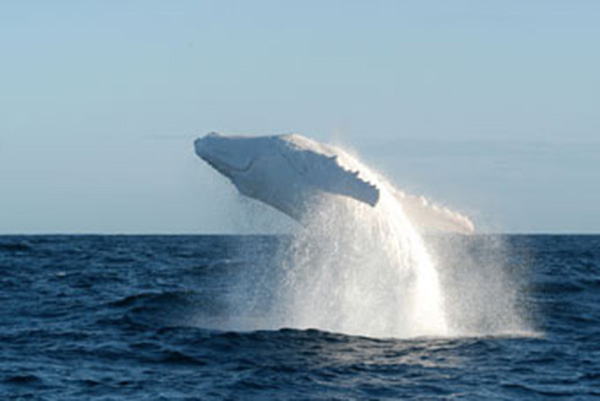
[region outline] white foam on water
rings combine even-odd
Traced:
[[[255,269],[246,269],[232,286],[228,298],[228,316],[221,316],[216,328],[231,330],[249,330],[291,328],[311,328],[354,335],[384,338],[435,337],[474,335],[508,335],[529,330],[515,310],[516,296],[507,278],[493,269],[482,269],[460,241],[449,246],[430,246],[403,210],[402,199],[387,180],[352,158],[350,163],[380,189],[380,198],[375,208],[347,197],[325,194],[316,200],[292,235],[292,239],[281,247],[275,261],[266,261]]]
[[[443,336],[448,334],[444,302],[437,271],[422,239],[405,215],[397,199],[386,189],[387,183],[378,182],[381,193],[380,200],[375,208],[348,198],[326,196],[317,203],[304,222],[304,227],[295,234],[291,245],[282,256],[284,274],[278,295],[280,319],[283,326],[302,328],[315,328],[343,333],[379,337]]]

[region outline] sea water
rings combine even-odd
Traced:
[[[544,399],[555,397],[586,400],[600,397],[600,236],[423,236],[438,274],[438,286],[443,292],[443,335],[417,335],[422,328],[399,330],[400,323],[379,323],[377,313],[371,317],[377,322],[365,328],[368,335],[347,334],[337,329],[360,327],[350,316],[328,324],[328,309],[312,319],[308,309],[289,320],[305,327],[245,331],[225,329],[236,314],[234,300],[242,290],[260,287],[239,281],[242,276],[279,283],[280,277],[264,276],[255,272],[277,268],[283,248],[302,250],[301,243],[289,236],[4,236],[0,242],[0,398],[42,400],[117,399],[138,400],[301,399],[472,399]],[[260,327],[261,311],[272,312],[265,301],[255,303],[248,318]],[[529,331],[519,332],[521,322],[503,312],[515,308],[530,318]],[[343,291],[363,314],[353,292],[363,291],[359,280]],[[398,330],[398,336],[376,336],[378,330]],[[288,305],[295,309],[299,294],[291,293]],[[308,328],[312,320],[330,328]],[[409,322],[419,317],[408,306]],[[369,311],[381,302],[368,299]],[[318,294],[336,290],[323,285]],[[351,306],[340,308],[351,316]],[[380,283],[368,282],[369,288]]]

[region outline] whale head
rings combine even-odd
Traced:
[[[251,143],[252,138],[244,137],[225,136],[217,133],[211,133],[203,137],[197,139],[194,143],[196,154],[214,168],[222,174],[231,179],[238,174],[246,172],[250,169],[255,158],[258,157],[259,149],[256,149]]]

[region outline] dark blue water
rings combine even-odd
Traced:
[[[600,398],[600,236],[504,236],[506,268],[518,272],[519,295],[535,333],[518,335],[445,338],[387,339],[364,338],[314,330],[288,329],[240,333],[221,331],[202,326],[203,319],[228,316],[226,297],[232,290],[229,279],[240,270],[256,268],[257,255],[275,254],[284,238],[271,237],[167,236],[0,236],[0,399],[47,400],[121,399],[134,400],[287,399],[347,400],[352,399],[544,399],[552,397],[583,400]],[[479,237],[473,237],[471,247],[476,250]]]

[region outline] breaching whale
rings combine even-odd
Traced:
[[[343,196],[371,206],[375,208],[380,198],[382,189],[378,185],[382,181],[348,153],[335,147],[317,142],[298,134],[290,134],[252,137],[246,136],[231,136],[212,133],[198,139],[194,142],[196,154],[232,182],[241,194],[269,205],[298,221],[302,221],[304,215],[317,200],[329,195]],[[473,226],[469,219],[444,207],[433,205],[424,198],[409,195],[392,187],[388,187],[410,218],[428,229],[461,232],[473,232]]]

